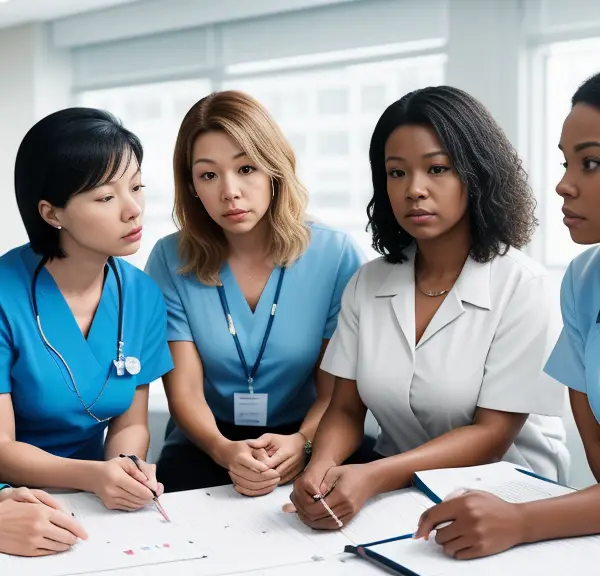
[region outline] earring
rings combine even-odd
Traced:
[[[274,200],[275,193],[274,184],[274,178],[271,178],[272,195],[272,200]]]
[[[56,228],[57,230],[61,230],[62,228],[62,226],[61,225],[57,225]]]

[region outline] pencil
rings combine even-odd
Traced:
[[[153,496],[153,502],[155,503],[156,507],[159,512],[167,522],[170,522],[170,519],[161,503],[160,502],[157,494],[154,490],[149,487],[147,487],[151,492]],[[119,456],[123,458],[128,458],[133,461],[137,468],[143,473],[139,464],[139,458],[135,455],[128,455],[120,454]]]

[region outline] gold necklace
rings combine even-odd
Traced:
[[[427,291],[422,289],[420,285],[416,275],[416,270],[415,273],[415,284],[418,290],[424,295],[432,298],[439,297],[448,293],[459,277],[462,270],[455,275],[451,288],[449,288],[438,291]]]
[[[444,289],[440,291],[426,291],[421,288],[417,282],[416,285],[419,291],[426,296],[434,298],[437,297],[441,296],[449,292],[451,290],[449,289]]]

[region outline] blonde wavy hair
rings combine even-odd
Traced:
[[[180,230],[179,254],[184,264],[179,273],[194,273],[202,283],[209,285],[220,285],[219,272],[228,255],[228,245],[222,228],[212,220],[203,205],[195,196],[192,175],[192,152],[194,144],[199,135],[212,131],[222,131],[232,138],[256,165],[272,178],[273,198],[266,215],[270,225],[271,254],[277,266],[288,266],[301,256],[310,243],[310,232],[306,219],[308,196],[306,190],[297,178],[295,156],[292,148],[277,125],[263,106],[251,96],[239,91],[224,91],[211,94],[193,105],[183,120],[177,138],[174,155],[175,200],[174,219]]]

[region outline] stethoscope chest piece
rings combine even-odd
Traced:
[[[140,373],[141,369],[141,364],[139,359],[135,357],[130,356],[125,358],[125,368],[128,373],[132,375],[136,375]]]
[[[116,368],[117,376],[123,376],[126,372],[132,375],[136,375],[140,373],[141,369],[141,364],[139,359],[135,357],[131,357],[121,358],[113,361]]]

